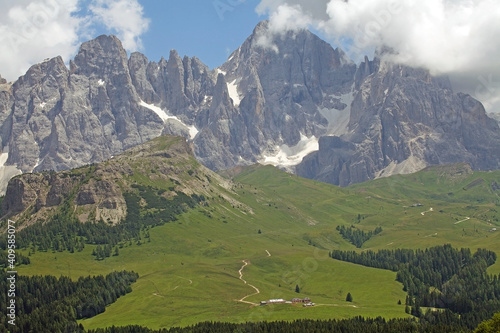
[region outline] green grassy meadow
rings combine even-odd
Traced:
[[[328,251],[333,249],[358,250],[392,248],[422,248],[449,243],[456,247],[487,248],[500,254],[500,232],[490,232],[493,227],[500,227],[499,192],[492,190],[490,184],[495,181],[500,182],[500,173],[467,173],[458,166],[450,173],[438,168],[423,171],[414,175],[390,177],[346,188],[342,188],[305,179],[282,172],[272,167],[253,166],[246,168],[236,177],[231,189],[224,190],[232,202],[220,195],[209,198],[207,206],[199,206],[180,216],[179,220],[150,230],[151,239],[140,245],[126,243],[116,256],[97,262],[91,255],[93,246],[87,245],[84,251],[71,254],[67,252],[38,252],[30,255],[31,265],[18,267],[19,274],[31,275],[42,274],[78,276],[101,274],[123,269],[136,271],[141,277],[132,286],[133,292],[122,297],[99,316],[80,321],[88,329],[102,327],[134,324],[157,328],[188,325],[203,321],[247,322],[245,321],[343,318],[357,316],[407,317],[404,311],[405,294],[401,284],[395,281],[396,273],[333,260],[328,257]],[[353,225],[360,229],[368,231],[380,226],[384,229],[358,249],[342,238],[335,229],[337,225]],[[239,301],[248,295],[245,301],[255,303],[274,298],[308,297],[318,305],[311,307],[288,304],[257,306]],[[500,262],[488,270],[496,274],[500,273]],[[353,295],[353,303],[344,301],[348,291]],[[242,280],[239,274],[244,259],[249,263],[242,271]],[[301,293],[294,292],[297,284]],[[423,206],[412,207],[416,202]]]

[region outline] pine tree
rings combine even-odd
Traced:
[[[353,300],[353,298],[350,292],[349,291],[346,297],[346,301],[348,302],[352,302]]]
[[[300,293],[300,288],[298,284],[297,284],[295,288],[295,292],[298,293]]]

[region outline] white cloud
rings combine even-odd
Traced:
[[[295,31],[307,28],[311,23],[311,18],[306,14],[305,16],[303,13],[300,5],[281,5],[271,14],[270,21],[270,31],[274,33],[280,33],[284,31]]]
[[[103,0],[94,0],[90,7],[91,12],[94,13],[97,19],[102,21],[110,31],[115,31],[119,39],[122,41],[124,48],[130,51],[136,51],[142,49],[142,44],[140,36],[148,30],[150,20],[143,17],[143,7],[139,4],[137,0],[113,0],[109,1]]]
[[[269,25],[267,30],[262,30],[256,40],[256,45],[265,48],[269,48],[273,50],[277,53],[279,52],[278,47],[273,43],[273,39],[287,31],[296,31],[307,28],[312,22],[310,17],[302,12],[300,5],[290,5],[284,4],[277,7],[274,12],[271,13]]]
[[[497,0],[322,0],[315,2],[300,0],[262,0],[256,10],[260,13],[270,12],[271,22],[280,22],[287,17],[278,11],[281,6],[294,6],[309,21],[311,26],[323,32],[330,41],[342,47],[357,62],[366,54],[371,54],[376,47],[387,46],[397,52],[397,56],[393,56],[392,60],[409,65],[427,68],[434,74],[449,74],[454,82],[454,86],[471,94],[482,101],[492,111],[499,106],[498,101],[500,94],[500,31],[500,7]],[[295,13],[294,20],[300,17],[300,13]],[[490,81],[486,87],[485,81]],[[478,96],[477,91],[483,92]],[[301,26],[303,21],[299,20]]]
[[[328,19],[328,15],[326,13],[326,8],[329,0],[286,0],[288,1],[280,0],[262,0],[257,7],[256,10],[258,14],[262,15],[275,12],[279,6],[286,4],[290,6],[299,6],[308,17],[313,18],[319,20],[324,20]]]
[[[496,37],[500,31],[500,14],[497,1],[489,0],[472,1],[468,0],[391,0],[351,0],[347,2],[340,0],[331,0],[327,8],[329,20],[321,22],[320,26],[327,34],[348,37],[354,41],[354,49],[362,51],[372,47],[387,46],[397,51],[399,55],[396,60],[410,65],[427,67],[435,73],[447,73],[481,68],[486,64],[498,64],[498,56],[500,52],[500,40]],[[495,53],[496,57],[492,56],[491,52]]]
[[[0,74],[9,80],[15,80],[19,76],[25,73],[29,66],[46,58],[60,55],[67,60],[73,54],[78,44],[77,30],[82,23],[82,19],[71,15],[77,8],[78,0],[57,1],[52,0],[25,1],[3,2],[0,5],[0,46]]]
[[[134,51],[142,47],[140,36],[147,31],[150,19],[144,18],[143,11],[137,0],[114,0],[105,2],[101,0],[83,1],[79,0],[19,0],[0,2],[0,63],[0,74],[9,81],[13,81],[25,73],[30,66],[41,61],[45,58],[50,58],[60,55],[66,62],[75,55],[81,42],[94,37],[94,32],[99,24],[104,24],[110,33],[115,33],[122,41],[125,48],[130,51]]]

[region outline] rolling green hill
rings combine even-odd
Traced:
[[[348,250],[422,248],[449,243],[456,247],[486,248],[500,254],[499,233],[491,230],[500,226],[499,218],[500,172],[473,172],[465,165],[429,168],[415,174],[380,179],[347,188],[342,188],[297,177],[270,166],[257,165],[233,170],[223,178],[198,164],[181,138],[161,137],[98,165],[50,175],[36,174],[17,177],[12,182],[28,183],[38,191],[10,192],[4,200],[3,212],[24,226],[62,222],[66,219],[95,224],[96,216],[102,216],[104,235],[113,234],[111,230],[120,230],[126,235],[107,238],[120,255],[96,259],[92,254],[99,244],[87,243],[82,251],[57,250],[50,248],[40,251],[30,245],[19,251],[30,257],[31,265],[18,266],[19,275],[67,275],[76,280],[80,276],[103,274],[120,270],[136,271],[140,276],[130,293],[120,298],[101,314],[81,321],[85,328],[135,324],[156,328],[190,325],[202,321],[244,322],[248,321],[345,318],[356,316],[410,317],[404,310],[405,293],[394,272],[333,260],[328,255],[331,250]],[[368,240],[358,249],[338,233],[337,225],[367,232],[381,226],[382,231]],[[310,297],[317,306],[305,308],[298,304],[281,304],[257,306],[262,300]],[[170,203],[186,195],[186,200],[173,218],[156,222],[173,209]],[[500,263],[489,267],[490,273],[500,274]],[[116,212],[128,212],[116,221],[110,217]],[[56,191],[53,184],[65,184],[65,190]],[[59,204],[50,206],[54,196],[60,198]],[[346,302],[347,292],[352,294],[354,302]],[[132,233],[132,226],[139,226],[140,230]],[[17,213],[13,207],[24,207]]]

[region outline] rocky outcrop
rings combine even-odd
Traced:
[[[108,224],[116,224],[123,221],[127,214],[127,202],[124,197],[128,193],[140,194],[139,187],[143,189],[152,189],[151,184],[156,186],[149,195],[162,196],[168,200],[182,192],[188,195],[194,194],[208,198],[214,196],[226,197],[228,189],[219,184],[230,183],[197,162],[194,158],[191,148],[183,137],[163,136],[132,148],[109,160],[98,164],[57,172],[30,173],[17,176],[9,181],[6,194],[1,207],[2,219],[9,218],[15,219],[20,228],[39,222],[45,222],[55,218],[68,220],[75,219],[83,223],[103,221]],[[227,198],[231,202],[236,203],[235,199]],[[147,195],[142,200],[151,200]]]

